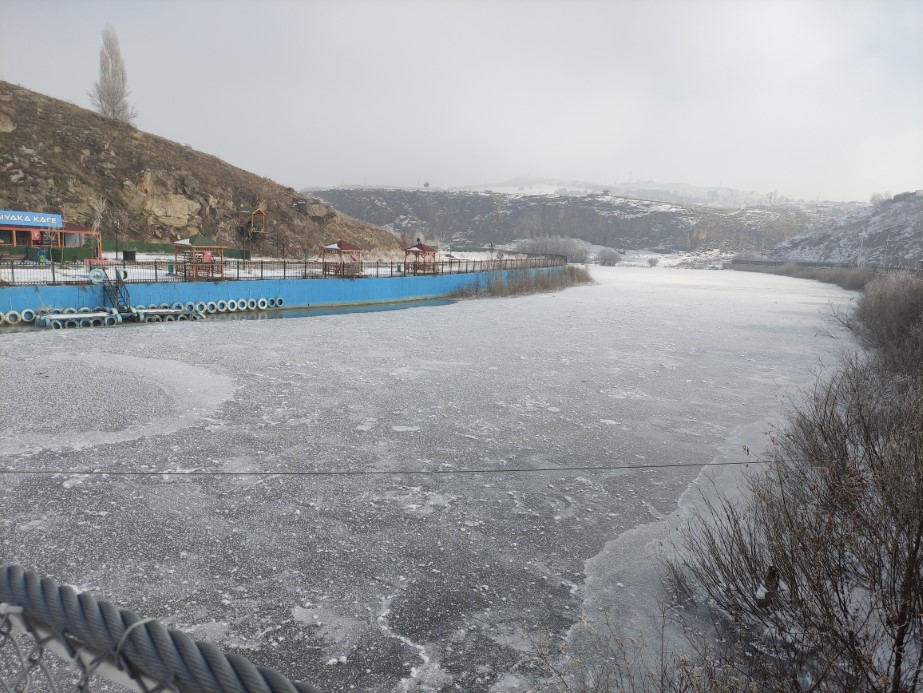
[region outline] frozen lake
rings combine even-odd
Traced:
[[[616,623],[656,611],[659,594],[647,550],[704,466],[716,461],[745,461],[741,446],[760,451],[772,422],[840,342],[827,334],[829,307],[853,296],[829,285],[753,273],[593,267],[598,285],[521,298],[480,300],[406,310],[282,320],[163,323],[108,329],[0,333],[0,466],[22,473],[0,475],[0,557],[59,580],[321,687],[324,691],[524,690],[533,674],[525,634],[565,634],[584,610],[609,612]],[[117,475],[112,473],[170,470],[210,474]],[[619,468],[545,471],[565,467]]]

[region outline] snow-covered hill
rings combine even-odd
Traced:
[[[923,190],[899,194],[878,205],[866,207],[842,219],[822,224],[807,233],[793,237],[776,247],[770,255],[771,259],[801,261],[822,261],[867,264],[918,266],[923,257]]]

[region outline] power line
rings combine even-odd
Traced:
[[[492,469],[428,470],[352,470],[330,471],[195,471],[175,470],[153,471],[105,471],[101,470],[85,471],[63,470],[26,470],[0,469],[0,474],[11,475],[21,474],[25,475],[110,476],[161,476],[165,475],[188,476],[385,476],[416,475],[451,475],[533,473],[580,471],[612,471],[680,468],[696,468],[700,466],[681,463],[663,463],[634,466],[626,465],[604,466],[581,466]],[[708,463],[700,467],[735,466],[744,466],[754,464],[767,464],[769,460],[749,460]]]

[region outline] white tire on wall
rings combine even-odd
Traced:
[[[258,309],[258,303],[257,299],[251,298],[246,300],[247,309],[252,311]]]
[[[244,311],[248,309],[247,300],[248,299],[239,298],[237,301],[238,311]]]
[[[276,305],[281,308],[284,304],[285,300],[281,297],[276,298]]]
[[[24,323],[30,323],[34,322],[36,318],[36,314],[34,310],[26,308],[20,312],[21,318]]]
[[[220,300],[215,303],[216,309],[219,313],[224,313],[228,311],[228,305],[226,300]]]
[[[206,305],[206,312],[212,314],[216,312],[217,312],[217,306],[215,302],[208,302]]]
[[[72,307],[66,307],[61,311],[63,314],[72,315],[77,313],[77,309]]]
[[[12,310],[6,313],[6,320],[8,324],[12,325],[16,325],[22,322],[22,317],[20,313]]]
[[[269,308],[275,308],[277,304],[277,300],[274,298],[269,298],[267,301]]]
[[[195,312],[200,314],[205,313],[207,309],[207,303],[200,301],[195,303],[194,308]]]
[[[238,305],[237,301],[233,299],[229,299],[226,303],[226,308],[228,312],[236,312],[238,309]]]
[[[259,298],[257,301],[257,308],[260,310],[266,310],[268,307],[268,301],[264,298]]]

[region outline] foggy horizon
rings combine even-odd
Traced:
[[[910,0],[772,1],[532,2],[522,0],[425,3],[421,0],[245,3],[209,0],[149,2],[8,0],[0,11],[7,32],[0,50],[0,79],[90,109],[89,91],[97,79],[102,29],[111,23],[119,38],[138,128],[216,156],[236,166],[297,189],[361,185],[413,188],[428,182],[432,188],[489,187],[518,177],[617,185],[628,179],[735,189],[798,199],[867,201],[871,194],[923,188],[923,6]]]

